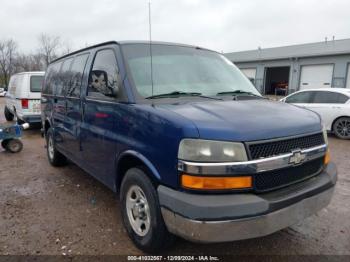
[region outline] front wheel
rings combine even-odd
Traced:
[[[66,164],[66,157],[58,151],[57,150],[55,146],[53,131],[50,127],[46,134],[47,155],[49,161],[52,166],[62,166]]]
[[[334,134],[339,138],[342,139],[350,139],[350,118],[348,117],[341,117],[334,122],[333,127]]]
[[[175,238],[172,234],[168,232],[163,220],[159,204],[156,190],[152,182],[141,168],[131,168],[126,173],[121,186],[120,196],[122,216],[124,225],[131,239],[138,248],[147,253],[157,253],[172,244]]]

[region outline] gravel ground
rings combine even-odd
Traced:
[[[88,175],[78,167],[72,164],[62,168],[54,168],[49,165],[44,147],[44,141],[41,137],[39,129],[26,130],[23,140],[24,146],[23,151],[17,154],[11,154],[0,150],[0,255],[6,254],[21,255],[37,254],[46,255],[76,254],[93,255],[132,255],[142,254],[130,241],[122,225],[119,207],[120,205],[111,191]],[[339,179],[332,202],[327,208],[297,225],[263,238],[220,244],[199,245],[188,242],[184,240],[178,240],[175,246],[169,250],[167,254],[189,254],[224,255],[228,254],[243,255],[291,255],[350,254],[350,141],[342,141],[330,136],[330,147],[333,161],[338,165]],[[4,122],[3,111],[4,99],[0,97],[0,123]]]

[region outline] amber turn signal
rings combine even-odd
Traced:
[[[325,165],[329,164],[330,160],[330,152],[328,148],[324,158],[324,163]]]
[[[181,182],[183,187],[188,189],[205,190],[217,190],[240,189],[246,189],[252,187],[252,176],[232,177],[213,177],[193,176],[185,174],[182,174],[181,178]]]

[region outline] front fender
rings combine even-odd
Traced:
[[[151,174],[152,178],[158,181],[162,180],[161,179],[161,176],[157,169],[152,163],[149,159],[140,153],[136,151],[132,150],[127,150],[120,154],[116,159],[116,170],[120,170],[120,165],[124,158],[128,156],[134,157],[144,164],[150,171],[150,176]],[[119,180],[121,174],[117,174],[119,173],[117,171],[116,186],[117,188],[119,185],[118,181],[121,182],[120,179]]]

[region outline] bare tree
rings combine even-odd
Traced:
[[[72,46],[72,42],[68,39],[69,40],[65,39],[67,40],[62,41],[61,45],[62,55],[65,55],[71,53],[73,49]]]
[[[39,51],[43,58],[45,67],[46,68],[51,61],[56,58],[58,49],[60,45],[60,37],[50,35],[43,33],[38,37],[39,45]]]
[[[34,71],[40,71],[44,69],[44,66],[42,62],[42,56],[39,54],[28,54],[30,55],[22,54],[18,54],[15,60],[15,72]]]
[[[29,67],[30,68],[31,67],[29,59],[29,56],[24,54],[20,54],[16,56],[15,63],[14,62],[15,70],[13,71],[17,72],[30,71]]]
[[[45,68],[42,62],[42,58],[40,54],[36,53],[31,55],[31,62],[32,64],[31,71],[44,71],[45,69]]]
[[[16,51],[17,51],[17,44],[14,40],[10,39],[2,41],[0,41],[0,71],[1,77],[0,82],[2,79],[3,85],[8,86],[9,79],[11,75],[14,71],[15,67],[14,67]]]

